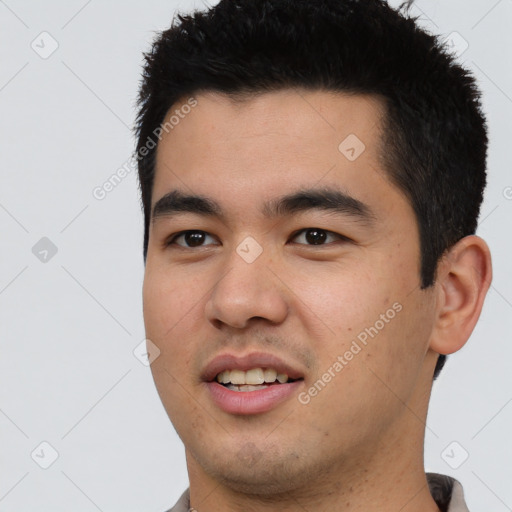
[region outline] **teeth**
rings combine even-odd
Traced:
[[[249,391],[254,391],[262,389],[266,389],[268,386],[264,385],[255,385],[257,386],[249,385],[237,385],[229,384],[228,383],[227,388],[234,391],[246,392]]]
[[[241,386],[259,386],[265,383],[273,383],[277,380],[280,384],[288,382],[288,374],[278,374],[276,370],[271,368],[264,369],[260,368],[255,368],[247,371],[237,370],[226,370],[219,373],[216,378],[219,383],[226,384],[231,384]]]
[[[246,372],[245,372],[241,370],[232,370],[230,373],[230,377],[229,379],[232,384],[241,385],[246,384]]]
[[[277,376],[277,372],[275,370],[271,369],[265,369],[264,372],[264,381],[267,382],[273,382],[275,381]]]
[[[263,369],[259,368],[255,368],[245,372],[245,384],[255,385],[259,385],[264,383],[265,382]]]

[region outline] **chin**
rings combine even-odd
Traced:
[[[278,454],[272,450],[261,452],[256,445],[249,443],[235,454],[224,451],[221,459],[211,460],[211,453],[206,457],[196,457],[196,461],[210,477],[236,492],[259,497],[263,500],[267,497],[275,499],[276,495],[285,495],[298,489],[311,482],[313,476],[318,477],[318,472],[313,473],[299,463],[300,457],[298,453]]]
[[[300,475],[289,475],[285,476],[281,471],[276,468],[268,468],[255,470],[254,468],[246,468],[241,467],[239,472],[232,468],[228,471],[218,472],[213,476],[227,487],[237,492],[247,495],[256,496],[262,499],[269,498],[275,499],[276,496],[285,494],[295,491],[305,483]]]

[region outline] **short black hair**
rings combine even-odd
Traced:
[[[463,237],[475,233],[486,180],[487,128],[475,79],[468,70],[459,65],[440,38],[419,27],[418,19],[408,15],[409,2],[394,10],[385,0],[223,0],[206,11],[196,11],[189,15],[178,14],[173,20],[170,28],[160,33],[147,54],[138,99],[139,108],[136,125],[138,172],[144,218],[144,262],[147,254],[156,150],[155,135],[169,109],[179,100],[204,91],[221,92],[236,98],[288,88],[297,88],[374,95],[382,100],[386,110],[382,136],[381,159],[390,181],[400,188],[414,209],[420,236],[421,262],[421,289],[427,288],[435,282],[437,263],[446,250]],[[447,357],[440,354],[434,373],[436,379]]]

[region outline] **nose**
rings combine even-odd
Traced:
[[[289,306],[286,294],[288,289],[279,278],[275,268],[270,268],[268,259],[264,256],[265,252],[257,259],[249,264],[234,250],[222,271],[222,277],[217,281],[205,306],[205,313],[207,318],[216,328],[220,328],[224,325],[239,329],[245,329],[253,319],[263,319],[272,324],[279,324],[283,322],[288,314]]]

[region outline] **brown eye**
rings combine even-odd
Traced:
[[[203,231],[199,230],[189,230],[177,234],[169,241],[167,245],[175,244],[187,248],[197,247],[205,245],[205,241],[209,239],[215,240],[209,234]]]
[[[305,238],[308,243],[316,245],[321,244],[326,240],[327,236],[326,232],[324,230],[314,229],[315,228],[306,230],[305,234]]]
[[[337,234],[320,228],[306,228],[295,234],[293,238],[295,240],[301,240],[296,242],[307,245],[326,245],[332,241],[341,240],[349,240],[342,235]]]

